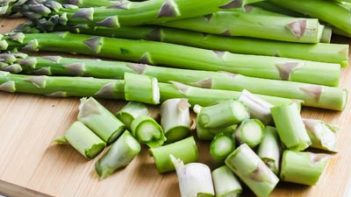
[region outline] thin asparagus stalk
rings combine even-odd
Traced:
[[[262,160],[275,174],[279,174],[280,151],[280,143],[276,129],[274,127],[266,126],[264,132],[262,141],[258,148],[258,155]]]
[[[189,137],[184,139],[164,146],[151,148],[150,150],[155,161],[156,166],[159,173],[163,173],[171,171],[175,169],[170,158],[170,154],[177,158],[181,159],[184,163],[188,163],[197,161],[199,156],[199,153],[198,148],[195,141],[193,137]]]
[[[234,134],[236,138],[241,144],[244,143],[248,145],[249,147],[254,148],[260,144],[263,138],[264,134],[264,129],[265,127],[262,122],[257,119],[248,119],[241,122],[241,123],[237,129]]]
[[[148,75],[156,78],[162,82],[178,81],[184,83],[195,86],[207,88],[231,90],[237,91],[246,90],[256,93],[265,95],[269,95],[294,99],[300,99],[304,101],[303,105],[308,106],[338,110],[342,110],[346,104],[347,96],[346,90],[323,86],[314,86],[309,84],[256,78],[239,75],[232,75],[227,73],[206,71],[188,70],[151,66],[124,62],[102,61],[87,59],[67,58],[59,56],[49,56],[42,57],[30,56],[20,53],[5,53],[0,55],[0,63],[7,65],[21,65],[25,73],[35,74],[58,75],[81,75],[102,78],[123,78],[125,73],[137,73]],[[251,96],[244,92],[240,96],[243,102],[254,116],[258,115],[263,117],[257,117],[265,122],[268,121],[268,105],[260,101],[261,105],[260,109],[250,101],[254,99],[255,103],[259,101]],[[256,114],[258,112],[263,114]],[[258,110],[257,112],[252,110]]]
[[[148,116],[141,116],[137,118],[131,123],[131,128],[133,135],[137,138],[139,142],[145,144],[150,147],[157,147],[163,145],[163,144],[166,140],[163,130],[159,124],[152,118]]]
[[[35,51],[44,51],[67,52],[105,57],[122,59],[132,61],[138,61],[144,63],[159,64],[182,68],[215,71],[226,71],[255,77],[296,81],[334,86],[338,85],[341,70],[340,65],[336,64],[317,62],[275,57],[246,55],[214,51],[172,44],[139,40],[130,40],[75,34],[65,32],[63,33],[22,34],[23,42],[22,42],[10,35],[3,37],[3,45],[0,44],[0,49],[23,49]]]
[[[206,165],[201,163],[191,163],[184,165],[184,162],[180,159],[170,154],[170,158],[176,170],[178,178],[181,197],[193,197],[202,196],[211,197],[215,195],[210,168]]]
[[[239,196],[242,192],[242,188],[240,183],[235,176],[232,171],[228,167],[224,165],[212,171],[212,177],[213,179],[216,196],[217,197],[235,197]]]
[[[118,111],[116,115],[118,119],[122,121],[128,129],[129,128],[131,127],[131,123],[137,118],[141,116],[145,116],[149,115],[149,112],[147,106],[142,103],[133,102],[129,102],[119,111]]]
[[[177,98],[173,99],[169,99],[162,103],[160,111],[161,115],[161,125],[164,130],[165,134],[166,137],[168,142],[172,142],[180,140],[184,138],[189,135],[190,131],[191,123],[190,111],[189,110],[190,105],[187,100],[188,99],[180,99]]]
[[[315,148],[329,151],[334,152],[336,152],[336,128],[320,120],[310,119],[304,119],[303,121],[306,128],[306,130],[312,142],[311,147]]]
[[[140,145],[134,137],[127,131],[125,131],[118,139],[115,143],[113,143],[109,150],[103,155],[95,165],[96,172],[97,172],[101,179],[103,179],[111,175],[117,170],[126,166],[139,154],[141,150],[141,146]]]
[[[291,105],[283,105],[272,108],[272,113],[273,119],[275,124],[280,138],[284,144],[288,149],[299,151],[305,150],[307,148],[311,145],[311,141],[306,130],[302,119],[300,113],[294,105],[290,104]]]
[[[89,98],[82,98],[79,107],[79,113],[77,118],[88,127],[97,135],[108,144],[110,144],[116,140],[124,130],[125,128],[124,124],[119,120],[109,111],[97,101],[91,97]]]
[[[231,136],[232,135],[230,135],[223,133],[218,133],[211,142],[210,147],[210,155],[212,158],[216,163],[223,163],[225,159],[230,153],[234,151],[235,147],[235,142]]]
[[[57,138],[54,143],[61,144],[69,144],[74,148],[82,155],[87,159],[91,159],[95,157],[105,148],[106,144],[106,143],[97,136],[88,128],[82,123],[78,121],[75,121],[62,137]]]
[[[277,13],[282,15],[298,17],[302,17],[304,15],[297,12],[281,7],[269,2],[270,1],[264,1],[260,2],[254,3],[254,6],[256,6],[264,9],[271,12]]]
[[[324,154],[318,154],[307,152],[298,152],[287,150],[283,152],[280,177],[284,181],[302,184],[308,185],[312,185],[316,184],[323,172],[329,160],[329,156]]]
[[[263,196],[261,197],[269,196],[270,194],[276,186],[279,180],[278,178],[264,163],[256,154],[247,144],[242,144],[234,151],[229,155],[225,161],[226,165],[251,189],[257,196]]]

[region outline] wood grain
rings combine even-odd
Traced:
[[[161,176],[157,173],[152,159],[146,150],[125,169],[120,171],[106,180],[100,181],[94,172],[94,166],[95,160],[87,161],[70,147],[62,146],[52,146],[51,143],[55,137],[62,135],[65,131],[76,118],[79,99],[59,99],[28,95],[0,93],[0,194],[12,196],[56,196],[69,197],[77,196],[81,197],[112,196],[150,197],[159,196],[179,196],[177,179],[174,173]],[[327,169],[316,186],[312,187],[307,187],[291,184],[283,183],[275,190],[272,196],[299,197],[313,197],[330,196],[345,197],[351,196],[351,143],[351,111],[350,102],[342,113],[312,109],[303,109],[303,117],[319,118],[340,125],[340,131],[338,135],[338,153],[334,156]],[[5,32],[15,27],[21,21],[0,19],[0,32]],[[351,67],[343,71],[342,85],[350,91],[351,75]],[[117,111],[123,103],[116,101],[102,101],[112,111]],[[207,152],[209,147],[205,144],[200,144],[202,162],[209,163]]]

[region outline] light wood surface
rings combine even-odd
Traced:
[[[87,161],[69,146],[52,146],[51,142],[56,137],[63,134],[70,125],[76,118],[79,99],[75,98],[66,99],[46,98],[40,96],[0,93],[0,194],[11,196],[22,196],[99,197],[132,197],[179,196],[177,177],[174,173],[161,176],[157,173],[152,159],[146,149],[125,169],[104,180],[100,181],[94,172],[94,166],[95,160]],[[303,116],[323,119],[329,122],[340,125],[340,131],[338,135],[338,152],[329,164],[327,169],[316,186],[312,187],[307,187],[290,184],[281,184],[274,192],[272,196],[299,197],[351,197],[351,111],[350,102],[342,113],[312,109],[303,109]],[[0,19],[0,33],[6,32],[16,26],[19,21],[15,20]],[[342,86],[350,90],[351,74],[351,67],[343,72]],[[112,112],[117,111],[123,103],[116,101],[102,101]],[[200,144],[201,154],[201,162],[209,163],[209,159],[207,155],[208,147],[204,144]],[[251,196],[250,193],[243,196]]]

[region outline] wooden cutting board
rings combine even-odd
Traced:
[[[63,134],[70,125],[76,118],[79,99],[75,98],[66,99],[46,98],[40,96],[0,93],[0,194],[10,196],[52,196],[69,197],[73,196],[86,197],[130,197],[179,196],[178,182],[175,173],[160,176],[156,170],[152,159],[146,149],[125,169],[118,172],[105,180],[99,181],[94,171],[94,164],[96,160],[87,161],[79,154],[68,146],[52,146],[51,142],[56,137]],[[272,196],[299,197],[351,197],[351,110],[350,102],[342,113],[312,109],[303,109],[303,117],[318,118],[341,126],[338,135],[338,151],[329,164],[327,169],[316,186],[308,187],[283,183],[274,192]],[[0,19],[0,32],[4,33],[15,27],[21,21]],[[351,74],[351,67],[343,71],[342,86],[350,90]],[[123,102],[115,101],[102,101],[104,105],[114,112],[120,108]],[[200,144],[201,154],[201,162],[209,163],[208,148],[205,144]],[[242,196],[250,196],[253,194],[245,194]],[[349,41],[343,39],[344,43]]]

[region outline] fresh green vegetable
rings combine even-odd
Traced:
[[[130,128],[132,121],[141,116],[146,116],[150,114],[146,105],[142,103],[132,102],[128,102],[121,110],[116,113],[117,118],[123,122],[126,126],[128,128]]]
[[[212,171],[212,176],[214,184],[215,189],[216,197],[234,197],[239,196],[242,192],[242,188],[240,183],[233,173],[228,167],[224,165]]]
[[[211,142],[210,147],[210,155],[215,162],[218,163],[223,163],[226,157],[235,149],[235,145],[236,145],[234,140],[230,135],[223,133],[218,133]]]
[[[265,127],[261,121],[257,119],[247,119],[241,122],[241,123],[235,132],[235,134],[234,134],[236,138],[240,143],[244,143],[248,145],[249,147],[254,148],[260,144],[263,138],[264,134],[264,129]]]
[[[336,128],[320,120],[310,119],[304,119],[303,121],[307,132],[312,142],[311,147],[315,148],[329,151],[334,152],[336,152]]]

